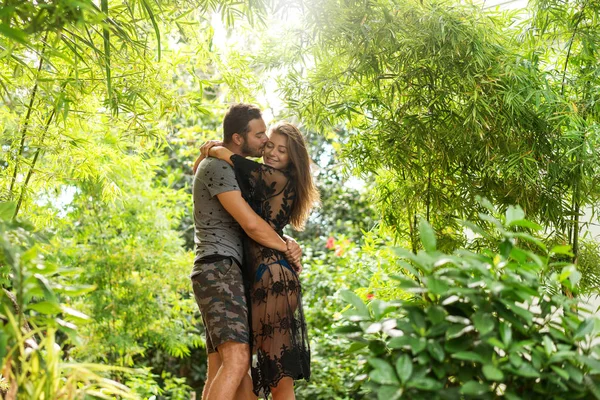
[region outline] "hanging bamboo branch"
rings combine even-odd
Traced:
[[[17,216],[22,204],[23,199],[29,182],[33,173],[36,164],[42,148],[43,142],[48,131],[50,125],[56,113],[56,105],[47,119],[45,124],[43,133],[41,137],[40,142],[34,156],[32,163],[28,172],[19,197],[13,217],[13,220]]]
[[[15,164],[9,190],[9,199],[12,199],[12,196],[14,187],[18,173],[19,161],[25,146],[25,142],[29,126],[34,103],[37,95],[39,78],[44,61],[44,56],[47,45],[48,31],[46,33],[43,40],[43,45],[39,61],[35,78],[35,82],[30,99],[21,134],[21,138],[18,153],[15,160]]]

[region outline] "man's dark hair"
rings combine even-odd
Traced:
[[[262,118],[260,109],[255,105],[243,103],[240,103],[231,105],[224,117],[223,124],[223,143],[230,143],[232,139],[233,134],[237,133],[246,139],[246,136],[249,130],[249,122],[254,119],[258,119]]]

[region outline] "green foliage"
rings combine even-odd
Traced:
[[[491,228],[478,230],[482,235],[498,232],[501,236],[497,250],[486,249],[476,252],[460,249],[449,255],[436,250],[434,233],[427,223],[420,223],[420,232],[425,250],[414,253],[398,248],[404,273],[394,277],[398,286],[413,296],[410,300],[372,301],[366,304],[349,290],[343,295],[354,307],[344,314],[348,322],[339,330],[363,346],[368,346],[368,387],[381,399],[415,398],[444,399],[475,398],[539,399],[556,398],[599,398],[600,366],[598,347],[591,344],[598,338],[597,319],[578,307],[578,300],[562,294],[563,287],[575,291],[581,276],[572,264],[560,263],[561,272],[543,276],[551,267],[555,267],[554,256],[569,253],[563,246],[549,250],[527,230],[537,228],[525,219],[522,209],[511,207],[507,211],[503,222],[487,214],[480,217],[490,222]],[[538,251],[529,251],[524,243],[532,244]]]
[[[512,12],[501,14],[484,10],[479,6],[449,1],[406,1],[384,0],[351,4],[333,0],[304,3],[302,27],[294,26],[285,53],[268,56],[269,65],[278,66],[277,59],[283,59],[291,68],[283,80],[285,97],[290,110],[313,129],[326,132],[340,125],[352,133],[343,153],[355,172],[376,176],[376,195],[386,224],[416,252],[419,242],[418,221],[422,216],[438,230],[440,249],[450,251],[465,244],[462,228],[456,224],[457,218],[476,220],[481,209],[476,200],[481,194],[504,208],[516,203],[523,205],[531,218],[543,224],[550,234],[571,244],[577,257],[581,212],[596,205],[598,197],[598,93],[598,7],[596,2],[535,1],[531,14]]]
[[[119,396],[125,399],[136,398],[127,387],[105,376],[110,373],[128,373],[129,371],[113,367],[87,363],[69,362],[58,341],[58,337],[68,335],[72,342],[77,343],[79,339],[76,324],[88,322],[90,317],[70,307],[71,298],[90,292],[91,287],[66,285],[64,276],[75,271],[57,265],[46,260],[42,252],[43,243],[47,241],[40,232],[36,232],[32,225],[12,219],[16,203],[0,203],[0,266],[9,270],[2,271],[3,289],[0,299],[2,326],[0,330],[0,356],[3,368],[5,386],[2,390],[8,398],[27,399],[74,399],[90,396],[96,397]]]

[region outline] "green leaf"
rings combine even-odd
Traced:
[[[359,326],[355,325],[346,325],[338,327],[333,331],[336,333],[346,334],[351,333],[361,332],[363,331]]]
[[[580,324],[575,333],[575,339],[582,339],[593,331],[594,328],[595,318],[592,317],[585,320]]]
[[[489,392],[490,390],[489,386],[479,382],[472,380],[467,382],[461,387],[460,392],[461,394],[473,396],[481,396]]]
[[[401,399],[403,393],[403,389],[393,385],[383,385],[377,389],[377,395],[378,400],[397,400]]]
[[[514,371],[518,375],[529,378],[538,378],[540,375],[539,371],[536,370],[531,364],[527,363],[523,363],[519,368]]]
[[[407,383],[407,387],[428,391],[437,391],[443,389],[443,384],[436,380],[429,378],[420,378],[412,380]]]
[[[500,335],[503,342],[506,347],[510,346],[510,345],[512,341],[512,332],[511,328],[509,324],[505,322],[501,322],[500,325]]]
[[[495,326],[494,317],[489,313],[483,311],[479,311],[472,315],[472,320],[476,329],[479,331],[480,335],[484,336],[485,335],[493,330]]]
[[[9,221],[12,219],[15,214],[16,207],[16,203],[14,202],[0,202],[0,220]],[[0,26],[2,25],[1,23]]]
[[[447,314],[447,313],[443,307],[437,305],[433,305],[428,308],[426,312],[429,319],[432,324],[438,324],[444,321]]]
[[[504,377],[504,375],[502,371],[494,366],[489,364],[483,366],[482,371],[487,380],[494,381],[503,381]]]
[[[580,385],[583,381],[583,374],[580,370],[580,369],[576,367],[569,363],[565,363],[564,369],[567,371],[571,379]]]
[[[431,293],[435,294],[436,295],[441,295],[445,294],[448,290],[449,289],[449,285],[445,282],[443,280],[432,277],[427,278],[427,286]]]
[[[469,332],[473,330],[473,326],[469,325],[466,326],[464,325],[453,324],[446,332],[446,337],[448,340],[457,338],[463,336],[464,334]]]
[[[428,351],[434,359],[440,362],[444,360],[445,356],[445,352],[440,344],[437,340],[430,340],[427,347]]]
[[[573,257],[572,248],[570,245],[560,245],[553,247],[551,250],[551,254],[556,254],[565,255],[571,257]]]
[[[368,363],[375,369],[368,374],[372,380],[378,383],[383,384],[397,384],[399,383],[394,371],[393,367],[385,360],[378,358],[369,358]]]
[[[505,213],[506,219],[506,225],[511,226],[514,221],[520,221],[524,219],[525,215],[525,214],[521,207],[517,206],[509,206]]]
[[[462,351],[451,355],[451,357],[459,360],[476,362],[479,363],[484,364],[485,362],[481,355],[471,351]]]
[[[419,223],[419,229],[421,241],[425,250],[428,252],[432,252],[436,251],[436,238],[434,230],[431,226],[425,219],[421,219]]]
[[[581,355],[577,355],[576,358],[582,363],[588,367],[589,367],[592,373],[600,373],[600,361],[594,358],[592,358],[588,356]]]
[[[396,372],[402,383],[406,383],[410,377],[412,373],[413,369],[412,361],[408,355],[404,354],[398,358],[396,362]]]
[[[58,303],[47,301],[44,301],[36,303],[32,304],[29,304],[27,308],[44,314],[57,314],[61,312],[62,311],[60,306]]]
[[[558,375],[562,378],[569,381],[570,377],[567,371],[563,370],[563,369],[553,365],[551,365],[551,369]]]
[[[359,315],[366,317],[370,317],[370,315],[367,307],[360,297],[350,290],[345,289],[340,292],[342,299],[351,304],[357,311]]]
[[[0,34],[11,40],[24,45],[28,44],[26,35],[24,31],[10,27],[9,25],[4,23],[0,23]]]
[[[353,353],[365,348],[366,347],[368,346],[368,343],[364,342],[353,342],[348,349],[348,353]]]
[[[548,356],[550,356],[554,351],[554,344],[553,342],[548,335],[544,335],[543,338],[543,342],[545,351]]]

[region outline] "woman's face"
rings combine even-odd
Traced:
[[[263,158],[265,164],[277,169],[286,169],[289,164],[289,156],[287,144],[288,140],[287,136],[271,131],[269,134],[269,140],[266,144],[264,149]]]

